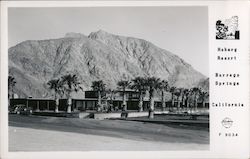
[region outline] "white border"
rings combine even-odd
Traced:
[[[1,114],[1,157],[6,158],[20,158],[24,159],[31,158],[56,158],[60,159],[67,158],[110,158],[108,159],[117,158],[143,158],[147,159],[156,158],[214,158],[222,157],[236,158],[247,158],[246,154],[239,154],[231,152],[223,152],[213,151],[213,148],[208,151],[143,151],[134,152],[132,151],[99,151],[81,152],[77,151],[61,152],[8,152],[8,111],[6,106],[8,102],[7,99],[7,89],[8,65],[8,20],[7,9],[10,7],[101,7],[114,6],[112,7],[121,6],[208,6],[209,10],[215,6],[222,7],[229,4],[232,5],[246,5],[250,4],[246,1],[229,1],[225,2],[221,1],[205,1],[201,2],[195,1],[59,1],[11,1],[7,2],[1,2],[1,59],[1,81],[0,85],[1,91],[0,97],[1,107],[0,106]],[[210,128],[210,139],[212,138],[211,134],[212,128]],[[210,118],[214,117],[210,112]],[[214,143],[210,143],[212,147],[215,143]],[[209,22],[211,19],[209,16]]]

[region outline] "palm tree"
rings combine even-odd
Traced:
[[[201,90],[199,97],[200,101],[201,100],[203,108],[205,108],[205,101],[208,97],[209,96],[208,92],[202,91]]]
[[[14,92],[13,90],[16,84],[15,78],[12,76],[8,76],[8,90],[9,94],[8,92],[8,98],[11,98],[9,97],[13,98]]]
[[[177,88],[174,93],[174,94],[177,98],[177,108],[179,111],[180,107],[180,102],[181,104],[180,98],[182,94],[182,89],[181,88]]]
[[[91,86],[93,91],[97,91],[98,93],[98,100],[97,107],[97,111],[103,110],[103,107],[101,101],[101,93],[105,91],[106,87],[106,86],[102,80],[98,80],[100,81],[93,81]]]
[[[115,103],[113,103],[115,91],[111,89],[109,89],[105,91],[109,94],[108,97],[110,100],[108,110],[108,112],[110,112],[114,110],[114,105],[113,104]]]
[[[66,93],[66,96],[68,101],[68,105],[67,112],[70,113],[71,111],[71,104],[72,106],[71,99],[71,94],[74,90],[74,92],[79,92],[77,91],[82,90],[82,87],[79,85],[81,84],[78,79],[77,75],[73,74],[74,75],[69,74],[67,75],[65,75],[61,77],[62,82],[63,84],[63,88]]]
[[[186,106],[187,110],[189,107],[189,102],[190,90],[188,89],[184,89],[183,92],[183,106]]]
[[[160,88],[160,83],[161,83],[159,78],[154,77],[150,77],[146,79],[147,82],[146,83],[149,93],[150,102],[149,117],[150,118],[154,118],[154,95],[156,90]]]
[[[47,85],[48,85],[50,90],[54,90],[54,98],[56,103],[55,108],[55,112],[58,112],[59,102],[58,95],[61,95],[63,91],[63,82],[59,79],[53,79],[49,81],[48,80]],[[37,109],[39,109],[38,107]]]
[[[135,90],[139,92],[139,100],[138,111],[141,112],[143,111],[143,96],[145,93],[147,89],[146,84],[146,79],[142,77],[136,77],[134,80],[133,78],[130,88]]]
[[[185,93],[186,89],[182,88],[181,89],[181,108],[184,108],[185,102],[184,103],[185,99]]]
[[[162,80],[160,84],[161,93],[162,107],[162,111],[164,111],[166,107],[165,96],[165,91],[168,91],[169,89],[169,85],[167,81],[166,80]]]
[[[12,76],[8,76],[8,105],[10,109],[10,96],[12,99],[14,95],[14,91],[13,90],[16,84],[15,78]]]
[[[171,103],[173,104],[171,104],[173,108],[175,104],[175,93],[177,88],[173,86],[173,87],[170,88],[171,98]],[[169,108],[170,110],[170,107]]]
[[[186,89],[182,88],[178,88],[178,108],[183,108],[184,104],[185,93]]]
[[[119,89],[122,89],[123,95],[123,105],[122,103],[123,107],[123,110],[126,111],[127,110],[126,95],[126,88],[128,88],[130,84],[130,82],[126,80],[122,80],[117,83]]]
[[[195,110],[197,110],[198,104],[198,98],[201,91],[200,88],[196,87],[192,88],[191,90],[194,96],[194,102]]]

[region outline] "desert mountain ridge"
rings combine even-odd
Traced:
[[[9,74],[15,77],[17,82],[14,91],[21,97],[26,97],[31,96],[35,98],[40,98],[51,97],[53,93],[48,88],[46,83],[50,80],[69,73],[77,75],[84,90],[90,90],[92,81],[97,80],[103,80],[109,88],[115,89],[118,81],[124,78],[128,80],[138,76],[148,77],[153,76],[166,80],[173,86],[185,88],[200,86],[208,90],[208,79],[204,75],[192,68],[192,66],[176,55],[166,50],[160,48],[145,40],[132,37],[128,37],[116,35],[100,30],[99,31],[90,33],[88,36],[80,33],[66,33],[64,37],[56,39],[38,40],[28,40],[20,43],[13,47],[9,48]],[[83,92],[73,93],[73,98],[83,98]]]

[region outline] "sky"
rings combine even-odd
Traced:
[[[107,32],[114,34],[139,38],[149,41],[159,47],[169,51],[177,55],[193,66],[198,71],[207,76],[209,75],[208,64],[209,64],[208,49],[208,11],[207,7],[198,6],[194,7],[190,6],[191,7],[93,7],[71,8],[9,8],[8,15],[8,42],[9,48],[25,40],[37,40],[52,39],[64,37],[65,33],[72,32],[81,33],[88,35],[101,29]]]

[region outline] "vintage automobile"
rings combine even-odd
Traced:
[[[16,105],[13,107],[14,108],[9,111],[11,112],[9,113],[14,114],[29,115],[32,114],[33,111],[32,110],[30,107],[26,107],[26,106],[22,104],[17,104],[19,105]]]

